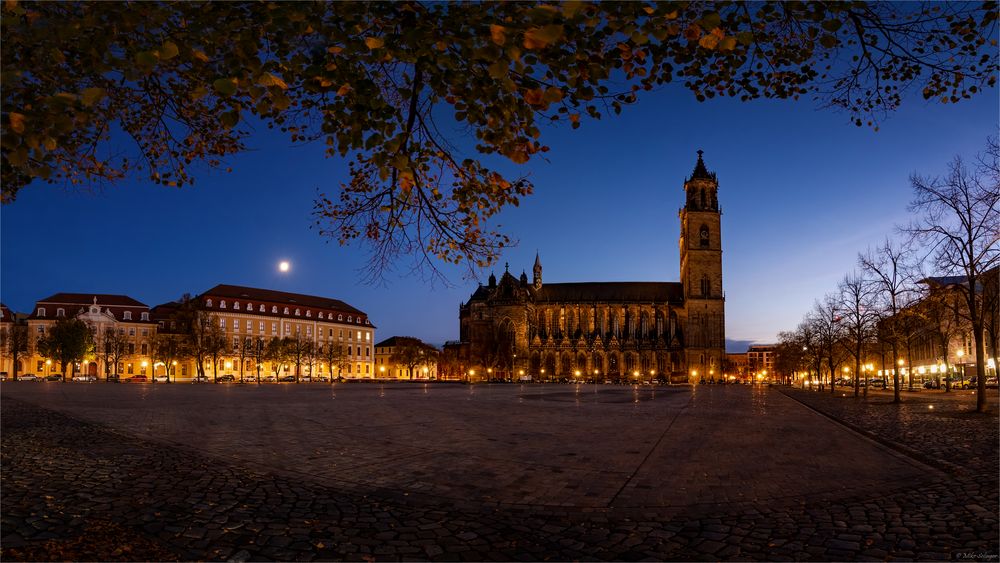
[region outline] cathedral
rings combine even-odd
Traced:
[[[722,279],[721,212],[718,202],[718,182],[715,174],[708,171],[698,150],[698,160],[690,177],[684,182],[685,204],[680,211],[680,282],[592,282],[544,283],[541,258],[536,254],[531,282],[523,271],[518,279],[507,270],[498,281],[493,274],[460,308],[460,342],[452,344],[466,377],[533,381],[566,380],[636,382],[657,380],[678,383],[687,381],[721,379],[725,348],[724,293]]]

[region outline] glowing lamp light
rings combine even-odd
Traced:
[[[148,366],[148,362],[144,360],[144,361],[141,362],[141,366],[144,368]]]

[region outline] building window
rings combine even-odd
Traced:
[[[145,321],[149,321],[149,313],[147,312],[142,312],[140,315],[140,320]]]
[[[233,307],[234,310],[240,310],[240,306],[239,302],[234,302]]]
[[[134,367],[132,363],[127,363],[126,368],[126,373],[129,374],[133,374],[134,372]]]
[[[45,330],[45,327],[43,326],[38,326],[37,329],[38,334],[44,334]]]
[[[362,339],[362,335],[361,331],[357,331],[357,340],[360,342]]]
[[[324,318],[324,314],[323,312],[319,312],[318,317],[319,319],[323,319]]]
[[[145,337],[146,336],[148,336],[148,329],[145,329],[145,328],[141,330],[141,335]]]
[[[226,302],[223,300],[221,300],[219,305],[220,309],[225,309],[226,307]]]
[[[238,332],[240,327],[240,324],[238,319],[234,319],[233,326],[233,330],[234,332]]]
[[[58,317],[65,317],[65,310],[62,308],[57,308],[56,315]]]
[[[307,310],[305,314],[306,317],[309,318],[311,317],[311,310]]]
[[[259,324],[259,332],[262,336],[264,334],[265,328],[265,323],[262,321],[260,321]]]
[[[284,315],[288,315],[289,313],[289,309],[288,307],[284,307],[283,312]]]
[[[129,336],[135,336],[135,328],[129,328],[128,332]]]
[[[42,307],[39,307],[38,310],[37,316],[40,317],[45,317],[46,315],[46,309]]]
[[[365,332],[365,341],[370,341],[371,333],[369,332]]]
[[[123,320],[132,320],[132,318],[131,311],[125,311],[123,314]]]
[[[307,332],[307,336],[311,337],[312,335],[312,328],[313,327],[309,326],[307,328],[306,334]]]
[[[248,334],[252,333],[252,321],[248,319],[247,321],[246,319],[246,331]],[[261,330],[263,330],[263,327],[261,327]]]
[[[703,277],[701,281],[701,295],[704,297],[708,297],[710,294],[710,282],[708,277]]]
[[[40,360],[38,361],[37,362],[37,367],[36,371],[41,372],[43,371],[45,363],[41,360]]]
[[[271,333],[272,335],[276,335],[277,333],[277,324],[273,322],[271,324]]]
[[[342,321],[343,320],[343,316],[344,315],[340,314],[337,319],[338,321]],[[44,317],[44,310],[42,310],[42,314]]]
[[[209,308],[213,306],[213,303],[211,299],[207,299],[206,302],[206,307],[210,307]]]
[[[278,309],[277,306],[272,306],[271,312],[272,314],[276,314],[278,313]]]
[[[348,316],[347,321],[348,323],[352,322],[353,318],[352,316]]]
[[[143,355],[145,355],[149,352],[147,351],[148,349],[147,344],[143,343],[142,345],[141,343],[141,352],[139,352]]]
[[[128,354],[132,356],[135,352],[135,344],[133,343],[128,343]]]
[[[161,320],[157,322],[159,328],[161,329],[165,328],[165,322]]]

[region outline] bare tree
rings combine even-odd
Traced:
[[[844,277],[840,283],[837,307],[841,318],[845,348],[854,360],[854,397],[860,396],[860,377],[866,344],[871,340],[876,318],[872,288],[871,284],[855,271]],[[864,391],[867,395],[867,384]]]
[[[831,393],[835,391],[836,369],[840,362],[841,352],[839,343],[842,335],[837,297],[829,293],[821,302],[817,301],[814,305],[810,319],[818,344],[823,356],[826,360],[830,376]]]
[[[912,274],[914,270],[909,266],[913,251],[908,247],[886,239],[881,245],[859,256],[859,265],[871,280],[873,293],[880,316],[878,328],[880,334],[890,346],[893,360],[894,402],[901,402],[899,377],[901,369],[899,354],[899,346],[903,339],[905,326],[900,321],[899,314],[907,304],[911,291]]]
[[[111,327],[105,328],[103,339],[104,352],[114,367],[114,377],[116,382],[120,382],[120,366],[123,360],[128,354],[128,346],[129,342],[124,330],[119,328]]]
[[[993,138],[988,141],[988,146],[971,169],[957,156],[948,164],[946,177],[924,177],[914,174],[910,181],[915,195],[908,209],[923,214],[905,229],[915,239],[926,244],[936,270],[944,275],[954,275],[963,277],[963,283],[955,285],[964,298],[972,330],[976,356],[977,392],[977,411],[982,412],[986,409],[985,378],[986,358],[984,336],[985,302],[982,282],[984,273],[1000,264],[1000,166],[998,162],[997,139]]]
[[[27,353],[30,338],[29,327],[24,324],[15,323],[10,326],[9,330],[0,331],[0,335],[3,339],[2,345],[0,349],[12,359],[12,376],[14,381],[17,381],[18,372],[18,368],[22,356]]]
[[[156,371],[155,368],[157,362],[163,363],[167,377],[167,383],[171,382],[170,373],[176,359],[182,357],[184,347],[183,336],[166,332],[162,332],[156,331],[151,339],[151,355],[154,361],[152,380],[155,382]],[[176,372],[174,375],[174,382],[176,382]]]
[[[294,337],[286,337],[285,339],[290,361],[295,365],[295,382],[299,384],[300,378],[301,366],[309,354],[312,343],[303,337],[300,331],[296,330]]]
[[[250,336],[245,336],[239,343],[236,351],[238,355],[240,380],[242,383],[244,380],[245,366],[245,362],[253,356],[256,345],[255,339]]]
[[[290,361],[291,357],[290,349],[291,345],[291,338],[284,338],[272,337],[267,343],[264,352],[264,357],[272,363],[276,379],[280,378],[280,373],[283,366]]]
[[[335,379],[334,370],[336,367],[338,375],[349,362],[349,357],[345,354],[343,345],[331,341],[322,346],[319,354],[322,361],[326,363],[330,373],[331,384]]]

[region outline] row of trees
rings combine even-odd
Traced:
[[[860,393],[861,375],[871,370],[865,360],[878,357],[883,375],[892,371],[895,403],[900,401],[900,373],[909,360],[918,336],[933,343],[939,355],[935,364],[944,365],[947,374],[949,345],[954,338],[971,333],[978,386],[977,410],[984,411],[987,358],[987,344],[995,357],[1000,347],[1000,193],[997,138],[992,138],[970,166],[957,156],[942,177],[910,176],[914,195],[909,208],[917,216],[911,223],[897,227],[898,240],[890,239],[858,255],[857,269],[843,277],[836,290],[817,301],[795,331],[780,333],[776,364],[785,375],[796,370],[829,375],[832,393],[840,366],[853,368],[854,396]]]

